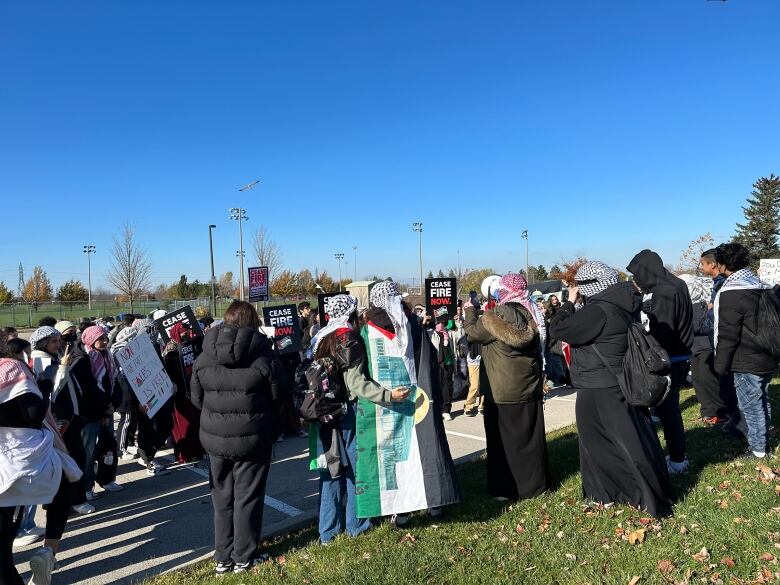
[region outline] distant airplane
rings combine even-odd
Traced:
[[[245,191],[250,190],[256,185],[259,183],[259,180],[255,180],[255,181],[248,184],[239,189],[239,191]]]

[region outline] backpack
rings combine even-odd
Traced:
[[[759,301],[758,307],[757,326],[757,340],[759,345],[765,352],[771,354],[775,359],[780,359],[780,285],[775,285],[773,288],[762,291]]]
[[[305,421],[313,423],[331,423],[341,418],[346,412],[347,393],[341,384],[335,382],[331,376],[336,368],[335,362],[330,358],[322,358],[315,360],[304,360],[296,370],[296,391],[304,393],[300,401],[299,414]],[[305,387],[303,383],[299,372],[302,372],[305,378]]]
[[[653,407],[663,402],[669,392],[671,365],[668,354],[651,334],[645,330],[641,323],[631,322],[627,332],[628,344],[626,353],[623,359],[621,371],[615,373],[594,344],[593,349],[604,364],[617,379],[618,384],[627,402],[634,407]]]

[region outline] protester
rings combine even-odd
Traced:
[[[464,405],[464,416],[473,417],[478,413],[483,415],[484,407],[484,400],[479,386],[481,358],[480,351],[482,350],[480,345],[469,340],[468,335],[464,333],[464,337],[461,341],[466,344],[467,349],[467,353],[466,357],[467,361],[468,379],[469,383],[467,396]],[[474,307],[467,305],[466,309]]]
[[[542,379],[542,361],[539,326],[534,315],[535,306],[528,298],[527,283],[522,275],[509,273],[503,276],[499,282],[497,307],[479,316],[473,306],[466,309],[465,331],[470,340],[481,345],[482,366],[479,385],[485,398],[484,419],[486,437],[488,493],[499,500],[532,498],[551,488],[544,423]]]
[[[10,340],[18,338],[18,332],[15,327],[7,326],[0,329],[0,335],[5,336],[6,339],[10,341]]]
[[[53,317],[49,316],[45,316],[40,319],[38,325],[40,327],[54,327],[57,321],[57,319]]]
[[[627,333],[630,322],[638,319],[642,299],[631,283],[619,283],[617,271],[598,261],[585,263],[575,274],[575,285],[569,288],[569,299],[583,298],[584,306],[578,311],[570,299],[564,303],[550,322],[550,335],[571,344],[573,354],[571,366],[572,384],[577,391],[576,410],[583,492],[585,499],[601,503],[626,503],[658,517],[671,515],[673,493],[659,440],[652,425],[648,409],[632,407],[625,399],[614,373],[622,368],[622,361],[627,349]]]
[[[302,348],[308,348],[311,341],[311,334],[310,329],[311,325],[310,318],[312,311],[310,303],[308,301],[304,301],[298,304],[298,310],[299,324],[302,334]]]
[[[444,319],[437,322],[435,327],[430,333],[430,341],[436,350],[440,384],[442,397],[441,406],[441,415],[444,420],[452,420],[451,409],[452,405],[456,355],[455,348],[455,343],[451,331],[448,330],[446,316]]]
[[[764,290],[770,288],[749,268],[750,254],[745,247],[737,243],[727,243],[716,247],[716,258],[722,273],[726,278],[717,295],[714,304],[714,343],[715,353],[714,366],[717,373],[721,375],[732,374],[740,411],[746,421],[748,445],[746,455],[758,458],[766,458],[768,450],[771,407],[768,396],[768,385],[779,362],[763,348],[757,338],[759,330],[759,303]]]
[[[686,439],[679,402],[680,385],[688,376],[693,340],[692,305],[686,284],[667,270],[658,254],[647,249],[638,253],[630,262],[627,269],[634,277],[634,283],[644,294],[652,294],[648,313],[649,321],[649,331],[668,354],[671,362],[670,388],[666,398],[653,409],[663,427],[668,453],[667,459],[669,474],[687,473],[689,464],[686,454]]]
[[[191,381],[192,402],[201,410],[200,441],[208,454],[213,485],[211,491],[214,513],[216,575],[244,572],[267,557],[257,553],[261,535],[265,488],[271,459],[275,404],[285,398],[282,394],[287,386],[281,366],[271,350],[269,340],[259,332],[260,319],[252,305],[243,301],[234,301],[224,314],[223,325],[207,332],[203,342],[203,351],[194,365]]]

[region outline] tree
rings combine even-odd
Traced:
[[[304,269],[299,272],[297,276],[298,288],[300,293],[307,296],[314,295],[316,292],[315,281],[310,270]]]
[[[431,271],[429,271],[426,277],[427,278],[431,279],[434,278],[433,272]]]
[[[561,279],[563,272],[559,265],[555,263],[550,269],[549,273],[549,277],[550,279],[559,280]]]
[[[482,281],[487,277],[496,273],[492,268],[482,268],[478,269],[468,270],[462,275],[460,288],[463,293],[467,294],[472,290],[480,293]]]
[[[737,231],[734,240],[745,246],[751,254],[753,268],[757,267],[761,258],[777,258],[780,253],[778,246],[778,236],[780,236],[780,178],[770,173],[770,176],[761,178],[753,184],[753,189],[749,198],[747,207],[743,207],[744,215],[746,220],[745,224],[737,224]]]
[[[227,271],[220,276],[217,285],[217,291],[219,296],[224,297],[233,297],[237,296],[237,286],[233,280],[234,276],[232,271]]]
[[[540,265],[536,267],[530,267],[534,277],[534,281],[539,282],[545,281],[549,279],[548,273],[544,265]]]
[[[681,255],[679,264],[676,268],[675,272],[682,273],[695,273],[698,271],[699,261],[703,252],[714,247],[715,245],[714,239],[711,233],[707,232],[692,241]]]
[[[112,266],[106,277],[107,282],[117,289],[119,293],[127,297],[130,303],[130,312],[133,312],[134,299],[150,286],[151,266],[147,253],[136,240],[134,229],[130,223],[125,223],[120,237],[114,236],[110,254]]]
[[[284,270],[275,277],[271,282],[271,294],[275,296],[288,297],[296,294],[298,290],[297,275],[289,270]]]
[[[279,247],[271,238],[270,233],[264,226],[260,226],[254,234],[254,239],[253,244],[256,258],[259,266],[267,266],[269,271],[269,278],[273,280],[277,276],[281,266],[282,255]]]
[[[563,266],[563,271],[561,275],[561,280],[571,286],[574,284],[574,278],[578,269],[583,265],[589,261],[585,258],[580,256],[572,260],[565,260],[562,262]]]
[[[35,266],[31,278],[25,284],[22,296],[25,301],[33,304],[35,308],[41,303],[51,300],[53,292],[52,286],[45,272],[40,266]]]
[[[436,276],[438,278],[445,278],[445,275],[442,269],[439,269]]]
[[[13,300],[14,296],[13,292],[6,286],[4,282],[0,281],[0,304],[10,303]]]
[[[56,296],[59,300],[68,302],[88,300],[89,295],[87,290],[81,282],[75,279],[72,279],[63,284],[59,289]]]
[[[317,293],[326,292],[337,292],[338,287],[334,280],[327,272],[328,271],[324,271],[317,276],[316,284],[319,284],[322,290],[317,289]]]
[[[161,300],[162,299],[169,299],[169,286],[163,283],[161,283],[152,293],[155,299]]]
[[[181,275],[179,281],[170,288],[169,294],[171,298],[180,299],[188,299],[191,297],[190,292],[189,285],[187,281],[188,280],[186,275]]]

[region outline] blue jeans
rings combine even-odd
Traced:
[[[747,437],[750,449],[755,452],[762,453],[767,452],[768,444],[768,429],[770,425],[771,407],[768,398],[768,387],[771,380],[771,374],[761,375],[734,372],[733,376],[739,408],[747,424]]]
[[[17,536],[22,536],[26,535],[29,531],[36,527],[35,518],[37,506],[33,505],[31,506],[26,506],[22,520],[18,530]]]
[[[320,542],[324,544],[329,542],[339,533],[346,529],[348,535],[355,536],[369,529],[371,525],[370,520],[358,518],[356,512],[355,472],[356,448],[356,421],[353,403],[348,403],[348,411],[339,422],[338,432],[341,439],[347,464],[338,478],[332,479],[328,470],[320,470],[319,480],[320,494],[319,523]]]
[[[94,486],[97,441],[101,424],[101,421],[87,422],[81,430],[82,441],[84,446],[86,466],[83,470],[83,478],[84,486],[86,491],[91,491]]]

